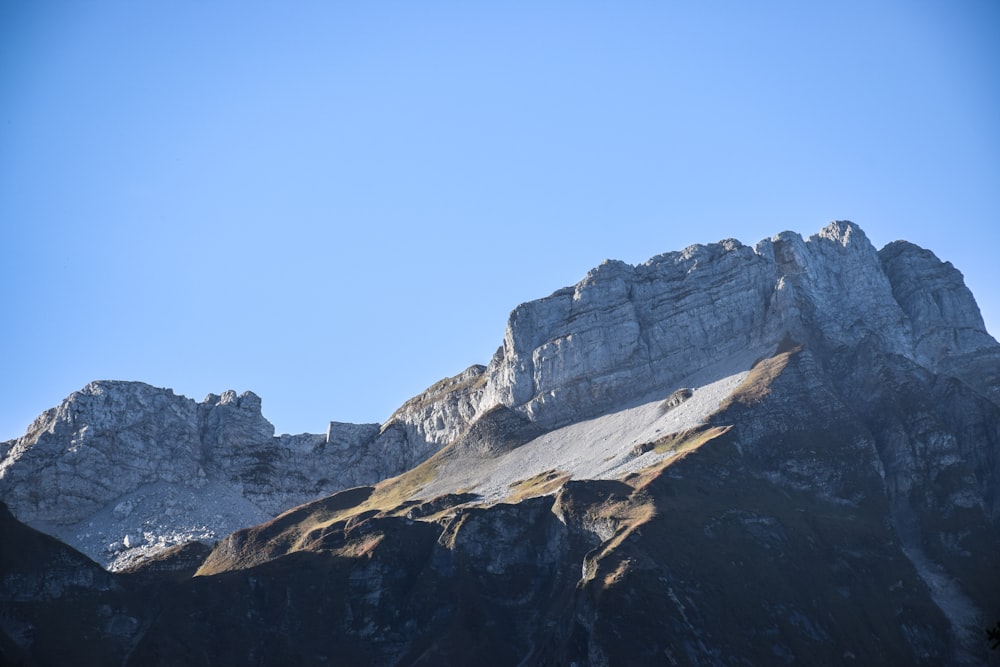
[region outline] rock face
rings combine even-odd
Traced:
[[[207,461],[199,427],[199,412],[209,413],[212,406],[207,401],[202,412],[194,402],[142,384],[122,382],[95,382],[66,399],[62,405],[42,414],[14,445],[3,463],[4,498],[27,521],[75,522],[89,515],[119,495],[133,490],[143,483],[157,479],[174,482],[206,476],[200,462]],[[119,467],[113,479],[109,469],[94,464],[101,459],[115,462]]]
[[[252,393],[209,395],[202,404],[141,383],[97,382],[40,416],[23,437],[0,447],[0,495],[21,519],[54,532],[95,558],[109,560],[120,556],[125,537],[136,555],[192,538],[214,539],[239,527],[263,520],[288,507],[347,486],[370,484],[405,471],[469,433],[477,443],[501,410],[514,411],[507,422],[527,421],[526,434],[576,422],[658,393],[700,369],[738,355],[765,355],[787,337],[827,350],[864,341],[932,370],[953,374],[995,399],[1000,398],[1000,373],[984,374],[983,354],[1000,362],[1000,351],[985,329],[977,307],[957,270],[914,245],[898,241],[877,252],[856,224],[836,221],[808,239],[787,231],[750,247],[732,239],[660,255],[637,267],[609,260],[592,271],[578,285],[519,306],[511,313],[502,344],[487,367],[476,366],[440,382],[401,406],[382,426],[332,423],[326,435],[277,436],[260,412],[260,399]]]
[[[837,221],[807,239],[788,231],[749,247],[732,239],[661,255],[635,267],[619,262],[605,262],[574,287],[563,289],[546,298],[519,306],[510,316],[504,341],[488,368],[479,413],[501,404],[519,411],[544,427],[573,422],[652,392],[718,360],[754,349],[762,353],[775,347],[785,336],[835,347],[871,337],[879,340],[881,348],[936,368],[951,356],[994,347],[974,300],[954,268],[910,244],[890,244],[880,256],[857,225]]]
[[[973,296],[964,283],[961,273],[948,262],[942,263],[929,251],[904,241],[897,241],[887,245],[879,254],[882,265],[892,284],[893,295],[907,316],[911,328],[912,358],[920,364],[934,371],[958,376],[995,400],[1000,400],[1000,377],[996,373],[999,351],[993,338],[985,331],[982,318]]]
[[[0,497],[24,520],[63,537],[98,560],[124,565],[137,557],[192,539],[214,540],[238,528],[262,521],[290,506],[322,496],[345,485],[336,466],[352,457],[347,452],[375,439],[379,425],[333,427],[327,436],[307,434],[275,437],[273,427],[261,414],[261,399],[251,392],[212,394],[200,403],[141,382],[95,381],[37,419],[22,438],[6,445],[6,455],[0,464]]]
[[[261,414],[261,399],[251,392],[211,394],[201,403],[140,382],[95,381],[37,419],[22,438],[0,445],[0,496],[22,520],[57,535],[95,559],[119,569],[165,548],[194,539],[213,541],[237,529],[267,520],[288,508],[350,486],[374,483],[413,467],[467,429],[473,415],[472,396],[485,368],[476,365],[458,376],[444,380],[403,405],[385,425],[331,422],[326,434],[274,435],[274,428]]]
[[[1000,662],[985,640],[1000,594],[1000,346],[990,337],[958,271],[917,246],[898,241],[877,252],[857,226],[839,221],[807,239],[787,232],[749,247],[732,240],[661,255],[638,267],[606,261],[577,285],[514,309],[501,346],[487,367],[475,366],[408,401],[384,425],[331,424],[326,435],[274,436],[254,394],[210,396],[202,404],[138,383],[95,383],[40,417],[23,438],[0,447],[0,496],[15,513],[0,512],[0,659],[56,665],[73,655],[96,664],[527,664],[851,664],[978,665]],[[175,548],[111,574],[18,521],[79,531],[112,525],[121,539],[149,544],[157,526],[237,530],[214,545]],[[493,496],[475,472],[501,469],[510,477]],[[614,439],[627,426],[638,440]]]

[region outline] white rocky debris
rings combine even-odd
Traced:
[[[753,360],[745,356],[738,356],[684,379],[680,386],[691,389],[690,398],[668,409],[664,404],[666,395],[604,415],[581,421],[547,432],[512,450],[497,456],[474,457],[467,454],[445,460],[436,467],[434,479],[417,494],[419,498],[430,499],[446,493],[471,492],[481,496],[483,502],[499,502],[509,495],[513,484],[552,471],[572,479],[615,479],[655,464],[672,454],[653,451],[639,452],[636,448],[646,443],[652,443],[666,435],[687,430],[706,423],[707,419],[744,379]]]

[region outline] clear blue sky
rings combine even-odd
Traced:
[[[866,2],[204,2],[98,2],[6,0],[0,14],[0,439],[18,437],[36,415],[94,379],[139,379],[200,400],[209,392],[254,390],[278,432],[324,432],[327,421],[382,421],[406,399],[440,378],[491,358],[513,306],[573,283],[606,257],[637,263],[662,252],[734,236],[749,244],[788,228],[808,236],[835,218],[855,220],[878,247],[901,237],[931,249],[963,271],[993,334],[1000,330],[1000,4],[989,0]]]

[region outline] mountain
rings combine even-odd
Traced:
[[[0,463],[0,497],[25,521],[58,537],[116,570],[165,548],[194,539],[213,540],[241,527],[267,520],[286,508],[330,493],[357,482],[352,475],[338,471],[343,465],[367,481],[384,465],[371,455],[360,461],[354,445],[377,434],[379,426],[332,424],[327,435],[274,436],[274,428],[261,414],[261,399],[250,391],[238,396],[231,391],[209,396],[201,403],[139,382],[104,381],[91,383],[36,419],[22,438],[2,444],[5,456]]]
[[[955,267],[902,240],[877,251],[854,223],[835,222],[807,239],[788,231],[747,247],[734,239],[660,255],[639,266],[605,261],[578,284],[514,309],[500,347],[487,366],[474,366],[409,400],[383,425],[332,424],[326,435],[275,436],[254,394],[210,396],[202,404],[141,383],[95,382],[38,418],[23,437],[0,446],[3,545],[36,542],[39,557],[17,558],[18,549],[3,549],[0,619],[5,659],[53,665],[72,647],[125,664],[329,664],[771,664],[983,664],[993,660],[984,633],[1000,616],[1000,347],[986,331],[973,297]],[[113,565],[113,573],[20,523],[15,516]],[[66,620],[76,613],[97,620],[78,628]],[[212,548],[177,542],[220,539]]]

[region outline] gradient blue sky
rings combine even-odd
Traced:
[[[930,249],[962,270],[992,333],[1000,331],[1000,67],[1000,4],[991,1],[819,2],[227,2],[67,2],[6,0],[0,14],[0,440],[20,435],[36,415],[94,379],[139,379],[200,400],[209,392],[254,390],[278,432],[324,432],[327,421],[382,421],[402,402],[438,379],[491,358],[513,306],[575,282],[606,257],[638,263],[658,253],[731,237],[752,243],[786,229],[810,235],[835,218],[855,220],[878,247],[902,237]]]

